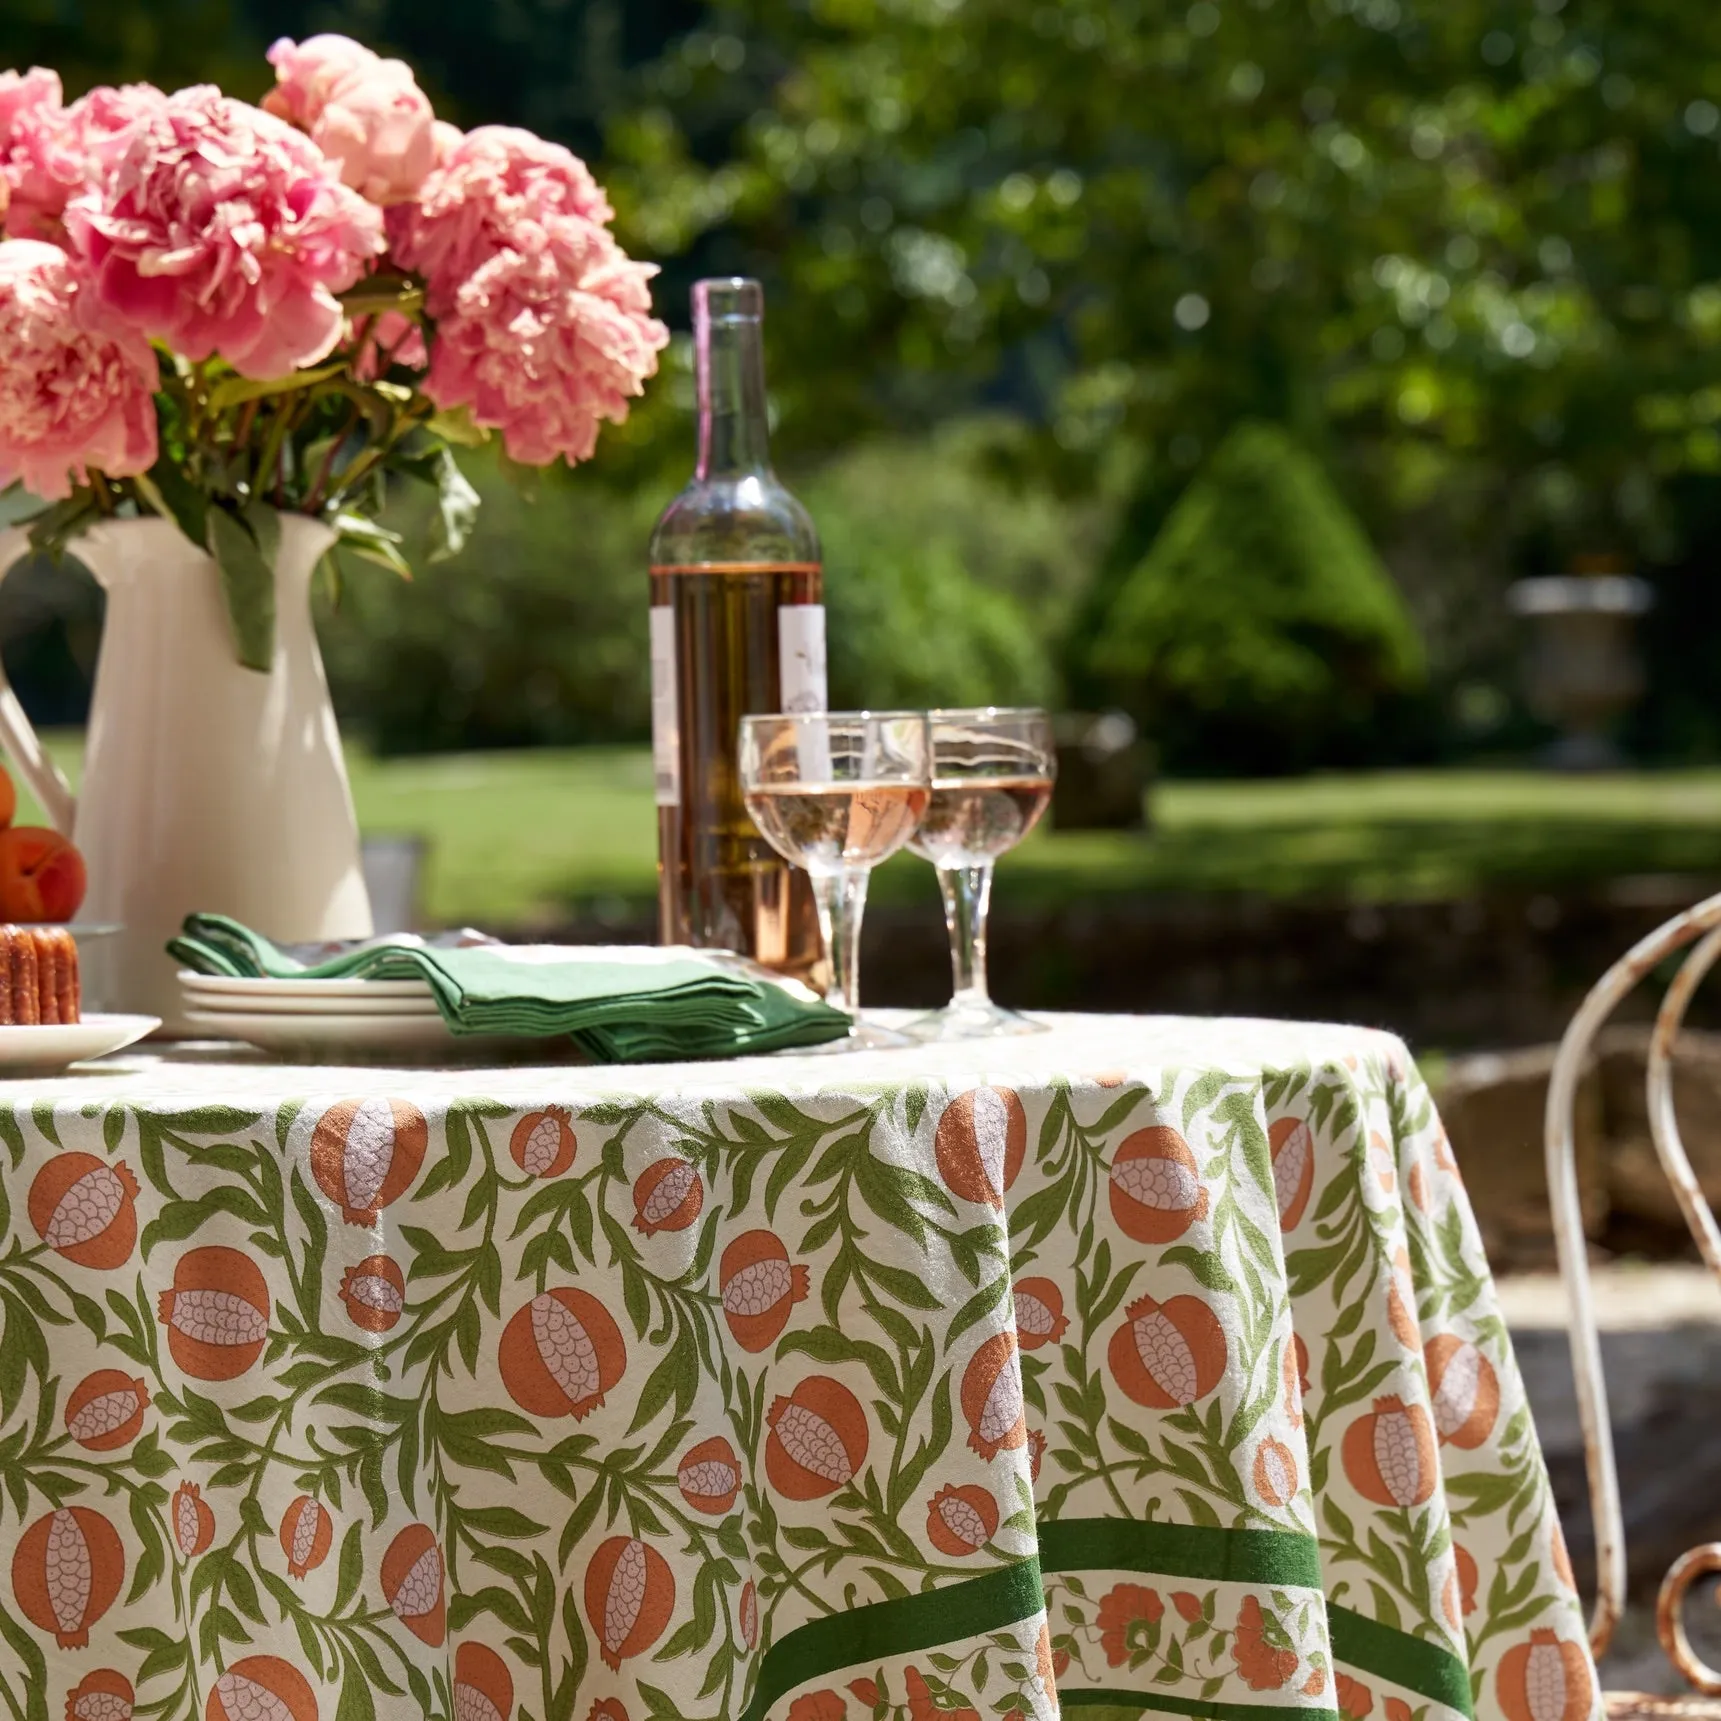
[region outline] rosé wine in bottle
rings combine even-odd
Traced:
[[[816,911],[809,882],[764,840],[746,809],[737,770],[739,719],[750,713],[821,711],[826,706],[825,641],[820,544],[809,514],[776,477],[770,464],[762,342],[763,291],[755,280],[721,279],[696,282],[693,293],[698,419],[696,475],[656,523],[650,550],[654,768],[658,812],[660,942],[731,949],[794,977],[823,983],[823,959]]]

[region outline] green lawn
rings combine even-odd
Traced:
[[[1451,771],[1317,777],[1295,781],[1164,784],[1155,793],[1153,834],[1040,832],[1004,863],[1000,888],[1017,900],[1113,890],[1222,891],[1337,895],[1369,900],[1456,897],[1490,884],[1557,887],[1650,872],[1721,873],[1721,770],[1565,779],[1520,771]],[[553,922],[570,904],[639,903],[654,891],[655,842],[649,759],[645,750],[589,749],[377,761],[355,754],[351,770],[361,824],[368,833],[414,833],[428,839],[427,910],[437,923],[471,922],[513,928]],[[879,895],[931,894],[926,866],[904,855],[883,870]],[[79,738],[58,735],[52,746],[75,776]]]

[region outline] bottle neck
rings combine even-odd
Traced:
[[[757,317],[715,316],[696,327],[696,374],[699,408],[699,438],[696,477],[701,480],[770,473],[770,462],[761,323]]]

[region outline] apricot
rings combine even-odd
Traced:
[[[16,923],[56,923],[69,921],[83,901],[87,883],[84,859],[74,845],[60,833],[45,827],[19,826],[0,829],[0,919]]]
[[[15,786],[11,774],[0,764],[0,828],[10,826],[16,811],[17,797]]]

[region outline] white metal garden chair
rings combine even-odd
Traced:
[[[1590,1050],[1602,1025],[1636,984],[1663,962],[1695,943],[1664,995],[1652,1036],[1647,1067],[1648,1107],[1654,1146],[1706,1265],[1721,1282],[1721,1236],[1681,1142],[1673,1104],[1672,1051],[1693,992],[1721,954],[1721,900],[1718,893],[1672,919],[1635,945],[1594,987],[1566,1030],[1552,1073],[1546,1109],[1545,1142],[1556,1246],[1571,1319],[1570,1338],[1595,1538],[1597,1595],[1588,1635],[1597,1659],[1606,1651],[1623,1608],[1626,1588],[1624,1531],[1598,1334],[1593,1308],[1575,1160],[1575,1097]],[[1661,1644],[1682,1675],[1705,1698],[1721,1695],[1721,1673],[1703,1661],[1689,1641],[1682,1617],[1687,1590],[1705,1574],[1721,1572],[1721,1542],[1688,1550],[1668,1570],[1658,1594],[1657,1629]],[[1721,1717],[1721,1706],[1698,1698],[1662,1698],[1616,1691],[1606,1697],[1610,1717],[1692,1714]]]

